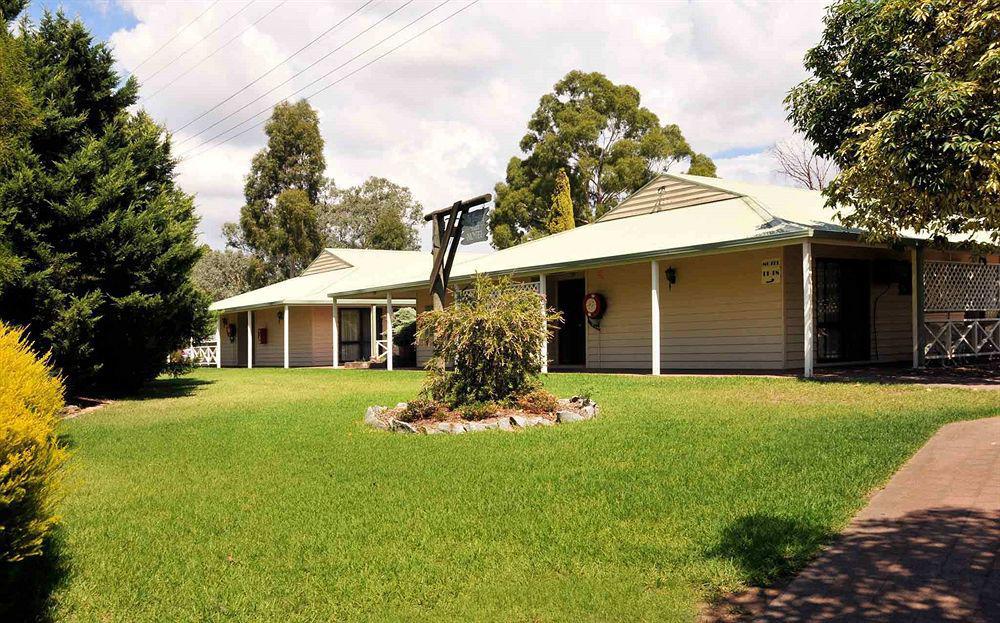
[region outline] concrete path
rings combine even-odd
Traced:
[[[841,537],[770,602],[757,620],[768,622],[862,621],[923,622],[937,621],[1000,622],[1000,417],[952,424],[943,427],[858,514]]]

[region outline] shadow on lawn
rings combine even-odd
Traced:
[[[133,396],[129,396],[129,400],[145,400],[184,397],[193,395],[200,387],[213,384],[214,381],[184,377],[165,379],[157,379],[147,384]]]
[[[46,623],[53,621],[51,609],[51,596],[56,589],[63,584],[68,574],[68,562],[63,554],[60,536],[56,534],[45,541],[44,554],[13,563],[0,563],[0,621]]]
[[[710,552],[711,556],[730,560],[739,567],[750,584],[757,585],[768,584],[788,577],[807,562],[833,536],[825,527],[809,524],[790,518],[759,514],[753,514],[740,517],[726,528],[718,546]]]

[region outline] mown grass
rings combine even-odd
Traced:
[[[202,370],[189,378],[159,381],[143,399],[124,401],[64,423],[62,432],[75,451],[63,514],[60,554],[66,573],[53,591],[47,614],[59,621],[307,621],[364,620],[590,621],[693,620],[700,602],[720,592],[772,580],[802,565],[863,504],[867,494],[880,484],[944,422],[998,414],[998,393],[896,386],[809,383],[790,379],[551,375],[545,383],[560,396],[588,388],[603,408],[600,420],[547,429],[454,436],[402,436],[366,429],[360,421],[365,406],[403,401],[417,392],[423,375],[414,371]]]

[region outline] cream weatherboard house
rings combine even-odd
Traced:
[[[930,249],[915,235],[892,247],[864,243],[859,232],[840,226],[819,192],[663,173],[594,223],[486,255],[458,257],[451,278],[458,290],[477,273],[511,276],[537,291],[565,317],[541,354],[546,368],[647,371],[657,375],[665,370],[802,370],[808,377],[817,366],[895,362],[922,363],[924,359],[1000,354],[1000,256],[975,256],[957,247],[949,251]],[[221,365],[276,365],[339,365],[349,355],[381,353],[365,335],[391,336],[391,323],[371,320],[372,309],[386,309],[403,299],[420,311],[429,308],[430,253],[328,250],[300,277],[213,304],[229,327],[236,325],[237,338],[223,332]],[[255,335],[245,323],[249,311],[250,321],[292,333],[282,341],[250,347]],[[583,301],[589,296],[603,302],[604,313],[586,314]],[[429,356],[430,345],[417,344],[418,364]],[[369,321],[368,333],[357,328]]]

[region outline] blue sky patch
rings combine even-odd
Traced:
[[[112,0],[64,0],[60,1],[44,0],[33,0],[26,11],[33,22],[37,23],[46,9],[53,11],[60,9],[69,17],[81,19],[96,38],[105,41],[116,31],[125,28],[133,28],[137,23],[135,17],[118,3]]]

